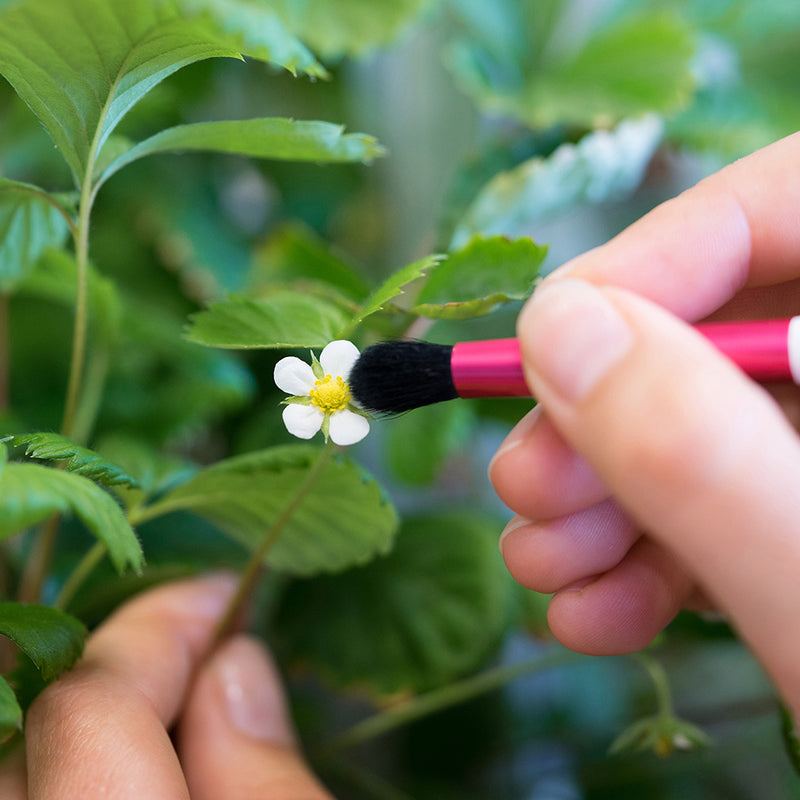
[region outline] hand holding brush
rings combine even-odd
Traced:
[[[491,464],[490,476],[499,495],[516,514],[503,533],[500,549],[512,574],[527,587],[554,594],[548,614],[552,632],[569,648],[597,655],[630,652],[646,646],[683,606],[712,605],[723,612],[757,654],[793,712],[800,713],[800,440],[789,421],[800,418],[797,387],[786,384],[778,390],[783,407],[687,323],[709,318],[736,322],[793,317],[800,307],[800,135],[792,136],[732,165],[656,209],[611,241],[560,268],[535,293],[518,320],[518,361],[524,381],[540,405],[513,430]],[[449,370],[452,350],[430,374],[418,370],[405,381],[425,387]]]

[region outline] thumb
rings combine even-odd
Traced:
[[[178,747],[191,797],[195,800],[251,800],[256,797],[268,797],[274,800],[330,800],[330,796],[310,772],[296,746],[278,673],[263,647],[254,639],[241,635],[224,643],[199,673],[189,696],[178,732]]]
[[[523,311],[518,329],[527,381],[561,435],[592,465],[618,501],[644,530],[673,551],[696,576],[753,648],[795,711],[800,711],[800,580],[800,490],[800,442],[772,398],[714,350],[703,337],[652,303],[624,291],[568,278],[544,283]]]

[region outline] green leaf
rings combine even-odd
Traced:
[[[34,663],[45,680],[53,679],[73,666],[82,653],[87,631],[81,622],[68,614],[50,607],[8,602],[0,602],[0,634],[10,638]]]
[[[598,32],[574,57],[554,66],[538,85],[534,83],[526,93],[526,100],[532,107],[519,109],[531,122],[545,125],[549,122],[585,122],[588,126],[599,117],[619,119],[649,111],[669,114],[686,106],[691,97],[694,83],[691,73],[691,60],[695,47],[692,29],[680,17],[656,12],[623,19]]]
[[[123,572],[127,566],[139,571],[143,563],[142,551],[136,536],[116,503],[108,494],[85,477],[36,464],[8,463],[0,476],[0,538],[5,538],[41,522],[55,513],[71,513],[77,516],[91,533],[106,544],[112,561],[119,572]]]
[[[356,301],[363,300],[369,293],[368,286],[356,268],[335,252],[309,228],[298,222],[292,222],[279,228],[256,253],[247,283],[252,294],[281,282],[309,283],[315,288],[322,286],[332,287],[350,300]]]
[[[460,85],[488,111],[514,116],[536,129],[564,123],[588,128],[647,112],[671,114],[689,105],[694,85],[691,68],[695,44],[692,27],[679,15],[657,11],[610,13],[599,7],[591,11],[578,27],[568,18],[569,4],[547,4],[543,15],[536,10],[541,0],[528,0],[522,4],[504,3],[509,25],[517,25],[514,37],[504,49],[477,26],[450,48],[448,62]]]
[[[0,292],[7,292],[14,289],[33,269],[41,254],[50,246],[60,246],[67,236],[69,229],[66,219],[67,212],[56,199],[37,186],[0,178]]]
[[[352,323],[357,324],[369,316],[383,309],[395,298],[403,294],[406,286],[412,282],[426,275],[440,263],[446,257],[441,255],[431,255],[407,265],[391,275],[369,296]]]
[[[790,762],[795,772],[800,776],[800,740],[796,723],[794,718],[791,712],[785,704],[781,702],[780,705],[781,729],[783,744]]]
[[[295,36],[289,32],[269,2],[256,0],[179,0],[180,6],[189,14],[204,14],[213,20],[218,31],[237,50],[250,57],[286,68],[294,75],[305,74],[313,78],[327,78],[328,74],[324,67],[316,60],[308,48]]]
[[[65,252],[51,248],[44,253],[34,269],[20,287],[20,292],[49,300],[73,309],[77,292],[77,266],[74,256]],[[122,319],[122,306],[120,297],[114,282],[101,274],[90,264],[88,270],[88,300],[90,312],[90,327],[106,342],[113,341],[118,335]]]
[[[212,303],[204,310],[190,316],[186,337],[189,341],[207,346],[231,349],[323,347],[332,340],[339,338],[339,333],[349,321],[349,314],[338,306],[312,295],[282,289],[265,297],[251,298],[231,293],[223,299]]]
[[[501,172],[481,190],[457,227],[452,242],[453,247],[463,246],[473,234],[517,236],[526,235],[536,221],[550,218],[573,208],[580,203],[596,204],[610,200],[620,200],[632,193],[639,185],[663,135],[663,122],[655,116],[646,116],[640,119],[624,121],[612,131],[596,131],[585,136],[576,144],[565,143],[546,158],[536,157],[509,171]]]
[[[0,677],[0,742],[7,740],[13,734],[22,729],[23,713],[19,703],[13,690],[4,678]]]
[[[385,152],[373,137],[363,134],[345,134],[343,126],[326,122],[294,120],[285,118],[262,118],[237,121],[204,122],[178,126],[162,131],[132,147],[113,161],[104,171],[98,182],[102,183],[125,166],[142,157],[159,153],[199,150],[227,153],[258,158],[326,163],[333,162],[357,162],[368,163]]]
[[[104,143],[129,109],[157,84],[186,65],[213,57],[240,57],[236,50],[218,43],[202,21],[183,18],[178,5],[170,0],[127,0],[123,3],[104,0],[25,0],[6,9],[0,17],[0,71],[38,117],[61,152],[79,184]]]
[[[430,277],[418,295],[414,313],[433,318],[462,319],[488,314],[507,302],[528,298],[548,248],[537,245],[529,239],[508,240],[502,237],[485,239],[475,235],[465,247],[449,256]]]
[[[78,445],[62,435],[53,433],[34,433],[16,436],[12,439],[14,444],[27,446],[26,456],[33,458],[60,462],[67,471],[82,475],[103,486],[137,486],[136,481],[121,468],[104,460],[100,455],[92,450]]]
[[[291,583],[283,598],[278,619],[279,631],[293,660],[310,663],[329,678],[342,685],[369,685],[381,693],[424,690],[441,685],[476,668],[499,642],[507,620],[508,580],[497,548],[497,526],[471,513],[418,517],[404,522],[392,553],[364,567],[341,574]]]
[[[276,570],[295,575],[307,576],[323,572],[335,572],[366,562],[390,548],[398,522],[396,513],[377,483],[353,461],[338,455],[325,468],[318,480],[292,516],[267,557],[267,563]],[[300,444],[277,447],[225,460],[203,470],[187,483],[169,492],[154,505],[143,509],[142,517],[148,519],[176,510],[189,511],[210,521],[234,539],[251,548],[258,546],[319,456],[320,448]]]
[[[356,56],[361,55],[393,40],[430,4],[430,0],[380,0],[376,2],[365,3],[361,0],[338,0],[334,3],[329,0],[269,0],[269,4],[281,15],[288,27],[311,46],[313,50],[328,59],[335,59],[345,55]]]

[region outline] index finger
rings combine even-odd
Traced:
[[[580,256],[555,271],[550,279],[567,276],[628,289],[669,309],[673,313],[687,320],[701,319],[724,304],[742,288],[772,285],[800,277],[800,134],[794,134],[728,166],[673,199],[662,204],[606,244]]]

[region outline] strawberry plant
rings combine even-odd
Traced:
[[[705,744],[704,734],[675,716],[664,669],[649,655],[641,661],[656,690],[658,714],[640,704],[648,683],[627,687],[630,659],[600,666],[548,643],[542,597],[519,589],[504,571],[495,542],[504,517],[484,480],[486,458],[530,401],[462,401],[421,409],[394,420],[366,419],[348,401],[345,372],[336,372],[330,342],[349,341],[353,349],[407,335],[442,342],[513,335],[513,318],[539,276],[565,258],[612,234],[690,178],[798,128],[800,112],[792,68],[800,41],[800,13],[778,2],[568,2],[564,0],[408,0],[367,4],[342,0],[0,0],[0,316],[0,633],[14,643],[13,665],[0,680],[0,730],[10,750],[22,738],[24,711],[37,691],[75,664],[89,630],[132,594],[171,578],[224,567],[241,572],[240,589],[221,629],[247,604],[251,627],[266,637],[290,675],[306,675],[293,683],[301,728],[321,772],[348,797],[524,797],[531,776],[514,777],[528,743],[559,742],[558,775],[593,787],[591,797],[622,796],[601,764],[621,764],[604,751],[637,712],[643,718],[617,740],[617,749]],[[703,665],[731,652],[748,692],[767,692],[727,628],[681,621],[665,635],[664,651],[694,642]],[[546,674],[554,680],[555,701],[535,686],[521,707],[537,719],[494,718],[486,703],[516,679]],[[378,779],[349,750],[372,738],[388,744],[390,775]],[[454,738],[439,773],[420,754],[438,738],[437,723]],[[345,698],[368,697],[365,718],[346,730],[335,712]],[[459,716],[467,708],[481,724],[463,728],[482,749],[460,754]],[[646,767],[634,781],[666,780],[679,797],[680,773]],[[706,796],[727,796],[718,769],[706,772]],[[766,746],[751,756],[760,769],[780,769]]]

